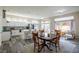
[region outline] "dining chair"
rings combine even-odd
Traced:
[[[51,45],[55,45],[56,51],[57,53],[57,48],[61,49],[60,48],[60,35],[61,37],[60,32],[61,31],[57,31],[55,37],[50,41],[50,45],[53,44]]]
[[[36,33],[32,32],[32,38],[34,42],[34,53],[37,48],[38,53],[42,45],[42,42],[39,40],[38,36],[38,32]]]

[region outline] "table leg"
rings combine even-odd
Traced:
[[[51,51],[53,50],[49,48],[47,44],[45,44],[46,47]]]
[[[43,50],[42,49],[46,46],[51,52],[53,50],[51,49],[50,49],[46,43],[46,40],[44,40],[44,44],[43,42],[41,49],[40,48],[39,52]]]

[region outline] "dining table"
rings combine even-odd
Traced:
[[[51,36],[53,37],[39,37],[39,39],[41,39],[43,41],[41,49],[39,51],[40,53],[45,46],[49,49],[48,50],[52,51],[52,49],[48,46],[47,42],[52,42],[50,41],[54,40],[55,36]]]

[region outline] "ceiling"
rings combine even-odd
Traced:
[[[0,6],[0,9],[4,9],[9,12],[14,13],[20,14],[28,16],[39,19],[45,18],[49,17],[54,16],[65,14],[74,12],[79,11],[79,7],[77,6]],[[66,10],[62,13],[59,13],[56,11],[64,9]]]

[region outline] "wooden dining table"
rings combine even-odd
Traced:
[[[48,48],[48,50],[52,51],[52,49],[50,49],[50,48],[47,43],[47,42],[51,42],[53,40],[54,36],[52,37],[39,37],[43,42],[41,49],[39,51],[40,53],[45,46]]]

